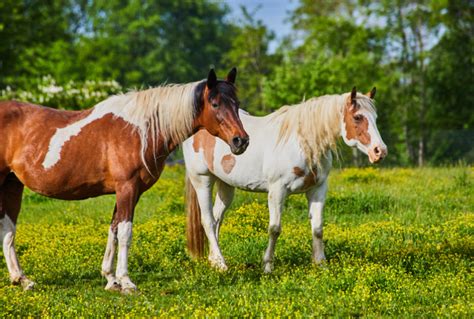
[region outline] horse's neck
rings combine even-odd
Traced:
[[[342,96],[324,96],[314,100],[309,100],[282,114],[282,119],[279,121],[280,125],[280,133],[290,122],[291,134],[295,136],[299,142],[301,148],[307,158],[308,164],[314,166],[318,166],[322,158],[327,156],[331,149],[335,149],[335,144],[341,133],[341,122],[343,102]],[[295,117],[290,121],[284,117]]]

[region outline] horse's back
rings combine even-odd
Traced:
[[[0,171],[6,170],[7,164],[15,152],[14,146],[22,142],[23,139],[22,128],[25,116],[25,110],[34,106],[28,103],[15,101],[0,101]]]
[[[191,175],[211,175],[231,186],[250,191],[267,192],[272,184],[278,184],[287,189],[287,193],[299,193],[304,192],[318,184],[327,177],[330,167],[331,158],[323,161],[322,169],[315,176],[313,172],[317,169],[308,167],[306,158],[297,138],[296,133],[283,140],[279,139],[280,125],[270,117],[255,117],[241,114],[242,123],[250,138],[247,150],[241,155],[233,155],[228,145],[223,141],[211,135],[205,130],[200,131],[184,142],[183,149],[187,172]]]
[[[59,110],[30,103],[12,100],[10,101],[0,101],[0,157],[5,157],[7,153],[11,153],[20,148],[26,143],[40,143],[53,135],[57,127],[64,126],[78,118],[82,117],[88,111],[69,111]]]
[[[43,160],[46,154],[50,149],[49,145],[51,139],[56,133],[58,128],[64,127],[79,120],[87,115],[90,111],[68,111],[60,110],[24,102],[12,101],[4,101],[0,103],[0,172],[14,172],[23,183],[32,189],[38,189],[41,187],[36,184],[41,184],[45,181],[49,184],[53,184],[50,180],[55,179],[62,183],[76,175],[71,173],[65,174],[58,174],[57,171],[45,170],[43,166]],[[68,162],[76,166],[80,166],[84,160],[77,162],[78,158],[74,156],[75,161],[68,159]],[[60,175],[64,175],[62,180],[59,177]],[[46,190],[39,193],[48,193]],[[91,153],[91,158],[94,153]]]
[[[200,131],[184,142],[183,150],[188,173],[194,175],[212,175],[230,185],[239,188],[252,191],[268,191],[268,185],[279,176],[292,174],[291,170],[293,166],[304,164],[304,157],[294,155],[299,155],[297,146],[289,146],[285,143],[279,144],[278,140],[279,126],[268,117],[256,117],[241,114],[241,119],[244,127],[250,136],[249,145],[245,153],[238,155],[234,155],[227,144],[218,138],[214,137],[204,130]],[[289,163],[296,160],[297,164]]]

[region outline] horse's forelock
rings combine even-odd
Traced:
[[[374,100],[363,94],[357,94],[356,100],[358,104],[362,109],[366,110],[374,115],[375,119],[377,117],[377,113],[375,105]]]
[[[219,81],[217,85],[212,89],[209,95],[209,98],[213,98],[217,96],[218,95],[220,95],[220,100],[225,103],[228,104],[233,104],[238,103],[237,93],[237,89],[236,88],[232,83],[225,81]]]

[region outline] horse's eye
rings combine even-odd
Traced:
[[[218,108],[219,106],[220,105],[216,103],[212,103],[212,107],[214,108]]]
[[[359,114],[354,116],[354,120],[358,122],[362,121],[363,117],[363,116]]]

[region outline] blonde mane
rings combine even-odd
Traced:
[[[328,149],[336,153],[337,145],[337,140],[340,135],[343,110],[350,93],[346,93],[341,95],[328,95],[312,98],[302,103],[290,106],[284,106],[277,111],[272,116],[272,120],[281,120],[281,125],[278,139],[278,143],[286,142],[292,134],[296,133],[299,142],[307,159],[308,165],[319,167],[321,158],[327,155]],[[366,109],[375,115],[375,108],[372,100],[363,94],[357,94],[356,101],[361,108]]]
[[[144,155],[148,145],[148,140],[150,136],[152,140],[152,146],[155,147],[158,134],[163,137],[166,147],[170,141],[171,143],[178,144],[185,140],[192,132],[192,126],[195,115],[194,96],[196,87],[199,82],[184,84],[171,84],[140,91],[132,91],[125,94],[113,96],[97,105],[94,109],[103,108],[106,113],[108,109],[117,117],[123,118],[124,120],[133,125],[139,134],[141,142],[141,158],[146,166]]]

